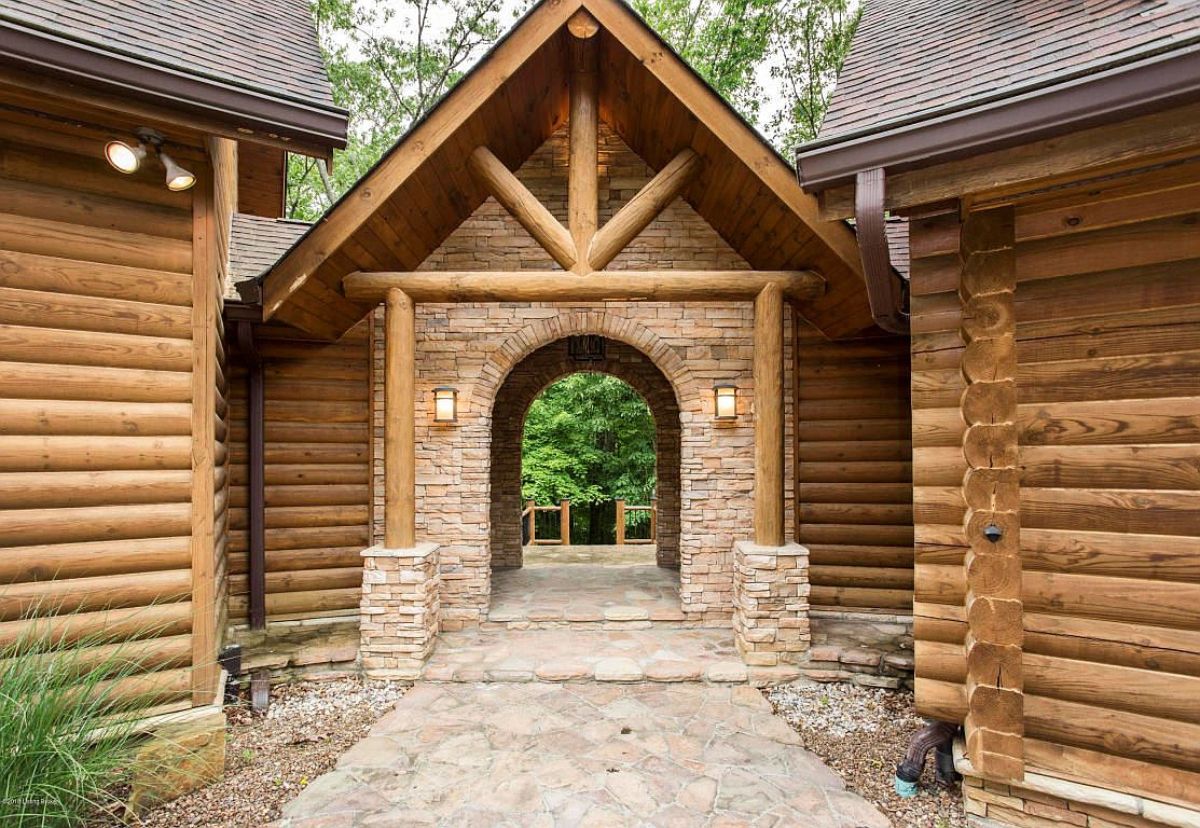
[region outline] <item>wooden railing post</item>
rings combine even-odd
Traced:
[[[384,546],[390,549],[406,549],[415,547],[415,309],[411,298],[401,290],[389,289],[386,299],[385,340],[385,519]]]
[[[763,288],[755,302],[753,363],[755,422],[755,542],[761,546],[779,547],[784,544],[784,498],[783,475],[784,460],[783,337],[783,295],[778,285],[769,284]]]
[[[657,541],[657,524],[658,514],[657,497],[651,499],[650,520],[650,528],[649,537],[652,543]]]
[[[626,503],[624,499],[616,499],[616,544],[621,545],[625,544],[626,525]]]
[[[528,544],[533,544],[536,537],[536,502],[531,499],[525,502],[528,510],[529,531],[528,533]]]
[[[562,545],[570,545],[570,500],[565,499],[560,502],[560,535]]]

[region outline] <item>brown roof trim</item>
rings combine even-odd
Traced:
[[[0,21],[0,57],[24,68],[51,73],[91,86],[127,94],[173,108],[199,112],[256,131],[289,137],[338,148],[346,146],[347,114],[345,110],[278,94],[235,85],[106,51],[7,21]]]
[[[810,192],[853,182],[858,171],[883,167],[891,171],[930,165],[960,157],[1008,147],[1103,123],[1132,117],[1200,99],[1200,44],[1194,41],[1183,47],[1143,60],[1068,79],[1058,79],[1024,93],[958,109],[929,113],[917,121],[895,124],[808,143],[797,150],[797,167],[801,185]]]

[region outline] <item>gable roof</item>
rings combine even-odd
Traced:
[[[957,156],[1000,148],[1200,99],[1200,4],[1191,0],[1006,0],[989,4],[968,0],[865,0],[864,11],[817,139],[798,149],[799,168],[806,188],[821,189],[848,181],[856,171],[879,167],[922,166]]]
[[[61,72],[75,79],[177,99],[176,103],[206,103],[211,108],[313,133],[338,146],[344,145],[346,112],[334,103],[311,12],[306,0],[17,0],[0,0],[0,54],[36,70]]]
[[[567,118],[569,73],[567,20],[578,10],[585,9],[599,22],[599,114],[651,168],[660,169],[683,148],[691,147],[703,160],[703,169],[682,196],[749,263],[759,270],[814,269],[826,278],[828,293],[801,308],[808,319],[829,336],[846,336],[872,326],[854,234],[843,224],[819,219],[816,201],[801,191],[788,164],[620,0],[543,0],[422,120],[273,267],[264,283],[264,318],[275,316],[317,335],[333,338],[355,325],[372,307],[347,299],[341,291],[341,278],[355,271],[413,270],[488,197],[466,169],[466,159],[477,146],[486,145],[510,170],[519,167]]]

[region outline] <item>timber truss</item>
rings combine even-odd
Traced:
[[[385,303],[385,547],[408,549],[415,545],[415,443],[416,341],[415,304],[420,302],[589,301],[618,300],[700,301],[755,300],[754,355],[755,435],[756,444],[755,539],[762,546],[781,546],[784,541],[784,426],[783,361],[784,300],[810,300],[825,292],[824,278],[811,271],[608,271],[604,270],[694,180],[704,162],[692,148],[683,149],[602,227],[598,227],[598,22],[582,8],[569,19],[571,62],[569,113],[568,226],[564,227],[487,146],[477,146],[467,160],[471,173],[565,271],[505,272],[355,272],[342,281],[347,298]]]

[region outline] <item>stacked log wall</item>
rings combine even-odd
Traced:
[[[198,452],[193,444],[194,367],[205,360],[192,347],[203,318],[194,313],[195,296],[220,289],[208,259],[195,256],[194,239],[209,239],[209,213],[196,208],[196,192],[212,193],[211,174],[201,147],[171,149],[200,179],[195,191],[173,193],[163,185],[161,169],[148,161],[136,175],[121,175],[104,164],[102,147],[110,132],[8,113],[0,123],[0,645],[15,642],[35,624],[83,638],[138,639],[128,652],[143,655],[156,673],[135,684],[164,706],[188,706],[189,695],[211,701],[211,668],[193,671],[193,648],[212,639],[194,637],[193,568],[216,553],[206,538],[195,536],[193,456],[212,458],[215,445]]]
[[[908,342],[902,337],[885,336],[832,342],[799,319],[796,329],[796,489],[797,541],[810,548],[811,605],[815,608],[846,610],[878,610],[899,614],[912,612],[913,542]]]
[[[365,320],[336,343],[319,342],[284,324],[256,325],[255,340],[265,371],[265,490],[267,635],[248,633],[249,587],[247,374],[235,342],[230,337],[230,458],[231,464],[228,622],[246,649],[245,663],[276,668],[353,661],[357,653],[357,617],[361,592],[362,550],[369,545],[371,452],[369,436],[370,399],[369,322]],[[321,625],[311,623],[318,618],[329,623]]]
[[[1025,749],[1026,767],[1105,787],[1194,805],[1200,802],[1200,606],[1200,299],[1200,164],[1193,162],[1019,201],[1015,206],[1016,432],[1018,442]],[[916,537],[917,706],[923,714],[961,722],[965,713],[965,610],[963,455],[960,216],[957,211],[919,217],[912,223],[913,287],[912,384]]]

